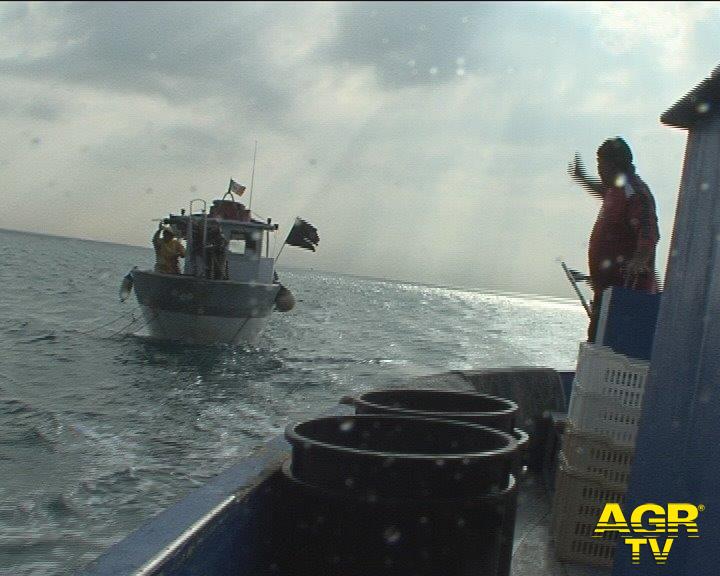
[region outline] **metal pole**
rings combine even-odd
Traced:
[[[276,256],[275,257],[275,262],[276,264],[280,256],[287,242],[287,238],[288,238],[290,233],[288,233],[288,235],[285,240],[281,246],[280,250]],[[297,216],[293,221],[293,223],[291,227],[291,232],[298,220]]]
[[[253,164],[251,176],[250,195],[249,200],[248,209],[251,210],[252,200],[252,196],[254,180],[255,164],[256,160],[257,148],[257,139],[255,142],[255,147],[253,160]]]
[[[275,258],[275,262],[276,264],[278,260],[280,256],[280,255],[286,244],[285,242],[284,242],[280,250]]]
[[[202,276],[206,276],[205,271],[206,267],[207,253],[207,213],[205,207],[203,210],[203,251],[202,266],[203,264]]]
[[[564,261],[560,263],[568,279],[571,283],[585,310],[588,315],[588,318],[592,316],[591,310],[584,297],[580,291],[574,278],[567,267]]]

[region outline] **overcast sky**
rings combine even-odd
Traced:
[[[556,259],[564,258],[571,267],[586,269],[587,241],[600,204],[569,180],[565,168],[577,150],[593,170],[596,147],[606,138],[622,134],[634,150],[638,171],[655,193],[660,219],[659,269],[665,271],[686,133],[660,125],[658,116],[711,72],[720,60],[720,5],[713,3],[209,3],[6,3],[0,5],[0,227],[148,246],[158,218],[187,206],[192,197],[220,198],[231,178],[249,185],[255,139],[258,146],[252,209],[280,224],[285,233],[296,214],[318,226],[321,240],[317,254],[286,248],[279,264],[429,283],[573,297]]]

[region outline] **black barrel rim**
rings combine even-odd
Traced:
[[[512,400],[478,392],[464,392],[433,389],[406,389],[398,388],[392,389],[374,390],[363,394],[355,399],[355,403],[400,414],[430,415],[434,418],[443,417],[448,419],[457,418],[490,417],[495,416],[510,416],[518,412],[518,405]],[[437,411],[398,407],[380,404],[375,401],[368,400],[364,397],[375,395],[403,393],[407,392],[415,394],[441,394],[449,396],[466,397],[487,399],[505,407],[501,409],[488,411]]]
[[[513,435],[516,439],[518,444],[519,449],[527,446],[529,442],[530,436],[527,432],[519,428],[515,427],[513,430]]]
[[[453,461],[457,460],[462,461],[469,458],[486,458],[490,457],[499,458],[513,455],[518,449],[518,440],[510,434],[506,432],[471,422],[433,418],[426,418],[427,422],[436,422],[440,425],[449,425],[453,427],[470,427],[488,432],[492,435],[507,440],[507,444],[498,448],[481,452],[436,453],[390,452],[357,448],[339,445],[303,436],[294,429],[306,422],[298,422],[287,424],[285,431],[285,437],[290,443],[307,447],[315,446],[345,453],[382,458],[399,458],[426,461],[432,461],[440,459]],[[343,422],[358,419],[376,419],[406,421],[417,421],[417,417],[389,414],[357,414],[345,416],[330,416],[313,419],[313,421],[323,420]]]
[[[420,503],[425,506],[433,506],[460,503],[465,506],[471,506],[494,501],[508,496],[518,489],[518,480],[514,473],[509,473],[507,485],[496,491],[490,491],[471,498],[466,497],[454,498],[423,497]],[[333,498],[346,500],[350,499],[359,502],[368,502],[368,495],[361,492],[350,492],[322,486],[315,485],[295,476],[292,469],[292,458],[286,458],[280,466],[283,475],[288,479],[309,490],[319,491]],[[393,495],[382,495],[382,503],[389,504],[401,504],[418,505],[418,499],[410,497],[400,497]],[[374,503],[379,498],[375,495],[375,500],[369,500]]]

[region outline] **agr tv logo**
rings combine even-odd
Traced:
[[[667,503],[667,510],[658,504],[650,503],[640,505],[632,511],[629,525],[624,516],[619,503],[608,503],[604,507],[593,533],[593,537],[603,537],[605,533],[617,532],[631,548],[631,556],[632,564],[639,564],[643,546],[648,546],[656,564],[663,565],[667,562],[674,539],[680,535],[680,526],[684,526],[684,534],[690,538],[699,538],[697,522],[698,514],[706,508],[701,504],[697,506],[687,503]],[[666,535],[664,542],[661,535]]]

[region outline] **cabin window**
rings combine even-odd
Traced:
[[[244,254],[246,247],[246,243],[244,239],[232,239],[229,243],[229,249],[231,253],[238,254]]]

